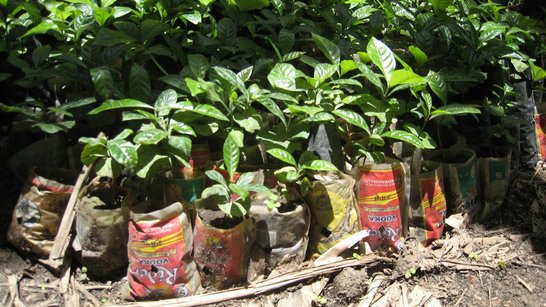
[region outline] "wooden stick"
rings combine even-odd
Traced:
[[[470,263],[462,262],[451,260],[443,260],[439,263],[450,266],[455,266],[459,265],[462,266],[466,266],[468,270],[477,270],[475,271],[482,270],[493,270],[496,268],[490,265],[477,263]]]
[[[101,304],[101,302],[93,295],[88,291],[86,290],[84,286],[80,284],[77,280],[73,280],[74,283],[77,290],[84,295],[84,297],[90,301],[96,306],[100,306]]]
[[[346,267],[362,266],[368,264],[379,262],[394,263],[394,259],[373,255],[365,256],[360,260],[350,259],[309,268],[277,276],[273,278],[256,283],[245,288],[236,288],[228,290],[176,299],[168,299],[159,301],[131,303],[122,305],[122,306],[143,307],[150,307],[175,306],[179,307],[188,306],[194,306],[211,304],[215,304],[235,299],[240,299],[265,293],[318,276],[329,274],[340,270]]]
[[[533,289],[522,279],[518,276],[516,274],[516,278],[531,294],[533,291]]]
[[[522,266],[527,266],[536,268],[540,269],[544,271],[546,271],[546,266],[534,264],[529,263],[525,263],[517,261],[514,261],[511,263]]]
[[[71,235],[70,234],[74,222],[76,203],[78,199],[78,195],[81,188],[86,179],[88,178],[94,164],[93,163],[90,167],[84,166],[77,180],[68,202],[58,231],[50,254],[48,260],[49,266],[58,272],[63,263],[65,253],[68,247]]]
[[[460,297],[457,301],[455,305],[455,307],[457,307],[459,305],[463,298],[467,290],[468,289],[464,289],[464,290]]]
[[[381,275],[376,275],[370,283],[368,287],[368,291],[366,295],[360,301],[357,307],[369,307],[371,304],[379,289],[385,278],[385,277]]]

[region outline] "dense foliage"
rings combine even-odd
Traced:
[[[378,161],[390,154],[392,141],[402,141],[418,148],[435,148],[440,141],[435,133],[437,126],[455,126],[459,115],[489,116],[501,124],[514,101],[511,83],[530,71],[534,80],[544,79],[546,72],[535,62],[545,52],[544,21],[527,17],[504,5],[491,1],[457,0],[317,0],[311,1],[183,0],[70,0],[4,1],[0,2],[0,51],[5,59],[0,77],[3,87],[14,93],[24,91],[24,96],[7,95],[1,106],[1,111],[22,113],[23,123],[47,133],[67,133],[74,139],[87,135],[82,161],[87,164],[100,157],[104,172],[117,174],[124,168],[143,178],[152,177],[167,168],[186,165],[192,144],[196,139],[222,140],[225,165],[232,180],[239,163],[240,149],[247,144],[262,142],[271,155],[287,165],[283,176],[300,177],[302,169],[334,169],[333,165],[306,154],[306,143],[313,126],[335,123],[341,140],[353,161],[361,157]],[[91,138],[99,131],[106,131],[108,138]]]

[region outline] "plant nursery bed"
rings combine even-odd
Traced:
[[[52,274],[40,263],[26,259],[7,246],[0,249],[0,302],[1,306],[79,306],[114,305],[139,306],[189,306],[198,305],[231,306],[457,306],[546,306],[546,246],[543,233],[537,233],[537,229],[544,229],[546,223],[535,213],[543,207],[541,191],[546,190],[546,170],[518,172],[512,180],[506,200],[496,214],[484,224],[473,224],[463,229],[449,227],[443,237],[426,248],[411,238],[406,240],[402,254],[390,255],[371,254],[343,259],[330,256],[320,263],[307,262],[289,272],[268,278],[259,277],[244,287],[233,288],[218,292],[207,289],[200,295],[187,298],[145,302],[132,302],[125,300],[128,284],[124,273],[113,274],[106,280],[92,280],[86,275],[86,270],[73,261],[70,275],[60,278]]]

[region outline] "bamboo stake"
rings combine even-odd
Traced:
[[[270,279],[262,281],[244,288],[238,288],[212,293],[174,299],[168,299],[159,301],[124,304],[119,306],[136,307],[160,307],[175,306],[179,307],[188,306],[195,306],[220,303],[235,299],[239,299],[262,294],[268,292],[318,276],[333,273],[347,267],[361,266],[380,261],[390,263],[394,263],[393,259],[374,255],[365,256],[360,260],[350,259],[342,261],[304,269],[300,271],[280,275]]]

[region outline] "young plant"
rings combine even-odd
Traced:
[[[277,169],[274,173],[278,181],[286,185],[286,190],[282,191],[287,200],[293,200],[293,194],[299,195],[302,197],[306,195],[310,186],[310,180],[305,176],[308,171],[338,171],[337,167],[330,162],[316,158],[316,157],[312,152],[306,151],[301,155],[298,161],[287,151],[279,148],[266,150],[270,155],[290,165]],[[276,207],[281,204],[269,203],[268,205]]]
[[[224,143],[223,148],[224,165],[228,175],[227,180],[221,173],[216,170],[211,170],[204,172],[215,184],[205,189],[202,193],[201,198],[212,198],[217,202],[219,209],[226,213],[228,217],[245,217],[251,205],[251,197],[253,192],[264,193],[274,200],[275,196],[268,188],[261,184],[253,183],[254,177],[254,173],[241,173],[237,178],[236,173],[240,158],[240,151],[243,141],[243,134],[235,130],[229,133]]]

